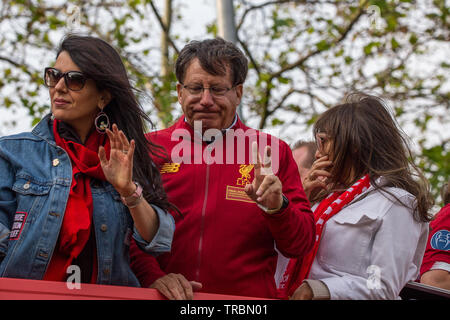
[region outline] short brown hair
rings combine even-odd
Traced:
[[[291,149],[293,151],[302,147],[307,147],[308,152],[307,156],[301,165],[302,167],[307,168],[311,168],[315,160],[315,155],[317,148],[317,144],[313,141],[297,140],[294,144]]]
[[[175,72],[177,79],[180,83],[183,83],[186,71],[193,59],[197,58],[199,61],[202,68],[207,72],[213,75],[226,75],[227,67],[229,67],[231,72],[231,78],[233,86],[243,84],[246,78],[248,71],[248,60],[243,53],[237,46],[230,42],[219,37],[214,39],[209,39],[201,41],[191,41],[182,49],[177,59],[175,66]]]

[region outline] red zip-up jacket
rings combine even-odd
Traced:
[[[148,134],[147,138],[165,148],[170,159],[167,163],[155,157],[155,163],[159,165],[164,187],[170,201],[180,209],[181,214],[173,213],[176,225],[171,252],[162,254],[156,258],[145,253],[132,244],[130,252],[132,267],[143,287],[147,287],[160,277],[170,273],[181,273],[189,280],[201,282],[203,286],[202,292],[272,298],[276,298],[276,288],[274,277],[277,260],[275,245],[280,252],[287,257],[297,257],[307,254],[312,247],[315,235],[315,226],[310,206],[302,187],[298,171],[289,146],[284,142],[272,136],[247,127],[238,119],[235,125],[209,145],[193,134],[193,128],[182,119],[169,128]],[[254,171],[251,165],[251,140],[257,141],[261,151],[266,143],[272,147],[272,165],[274,172],[281,180],[283,193],[289,200],[288,206],[280,212],[270,215],[261,210],[244,192],[244,185],[253,181]]]

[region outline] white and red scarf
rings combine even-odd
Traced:
[[[314,216],[316,227],[316,236],[313,248],[307,255],[301,258],[291,259],[289,262],[280,284],[278,293],[280,298],[286,298],[292,295],[304,279],[308,277],[310,270],[318,250],[319,245],[322,237],[322,231],[324,226],[327,221],[341,210],[345,206],[355,199],[355,197],[366,191],[370,185],[370,180],[369,175],[365,175],[344,192],[335,192],[331,194],[326,198],[322,200],[314,212]]]

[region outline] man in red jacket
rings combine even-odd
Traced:
[[[243,86],[248,70],[248,60],[234,44],[219,38],[205,41],[192,41],[181,51],[176,63],[177,88],[178,100],[182,107],[184,115],[170,128],[150,133],[147,139],[164,147],[169,155],[167,161],[155,160],[160,167],[164,186],[170,201],[179,208],[180,213],[173,213],[176,223],[171,252],[154,258],[142,252],[133,243],[131,249],[131,264],[143,287],[156,288],[169,299],[192,299],[194,290],[201,288],[204,292],[234,295],[276,298],[276,288],[274,277],[277,260],[276,248],[287,257],[297,257],[307,254],[312,247],[315,235],[315,228],[310,206],[302,187],[298,171],[289,146],[281,140],[245,126],[237,116],[236,109],[242,98]]]
[[[429,285],[445,289],[450,291],[450,178],[448,182],[441,191],[442,198],[444,202],[444,206],[436,215],[430,225],[431,229],[429,235],[426,249],[424,255],[420,271],[420,282]]]

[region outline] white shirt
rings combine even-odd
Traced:
[[[415,280],[418,276],[428,236],[428,223],[418,222],[414,220],[412,212],[413,196],[404,190],[396,188],[386,188],[404,202],[408,204],[410,208],[405,207],[397,202],[388,194],[382,195],[380,191],[371,192],[372,186],[366,191],[370,192],[364,199],[352,202],[329,220],[324,227],[321,241],[308,278],[322,281],[328,288],[332,299],[399,299],[399,293],[409,280]]]

